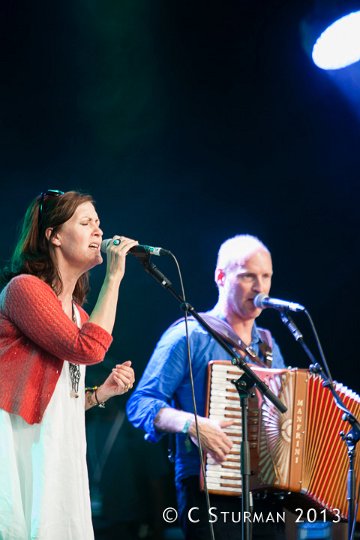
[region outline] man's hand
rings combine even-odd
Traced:
[[[226,435],[222,428],[230,427],[235,421],[224,421],[216,422],[207,418],[202,417],[198,417],[199,432],[201,445],[206,452],[216,461],[219,463],[223,462],[233,446],[231,439]],[[194,444],[198,445],[195,421],[193,421],[190,426],[188,433]]]

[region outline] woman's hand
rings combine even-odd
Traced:
[[[138,241],[122,236],[114,236],[108,244],[106,251],[107,255],[107,269],[106,271],[107,277],[116,278],[121,281],[124,275],[125,271],[125,266],[126,256],[132,247],[138,245]]]
[[[130,249],[138,244],[137,241],[127,238],[118,236],[114,236],[112,240],[108,243],[106,251],[107,255],[107,267],[104,281],[100,291],[98,299],[89,319],[89,322],[92,322],[100,326],[110,334],[112,334],[115,320],[118,300],[119,287],[125,272],[125,262],[126,256]]]
[[[131,366],[131,361],[127,361],[121,364],[118,364],[113,368],[111,373],[101,386],[100,385],[97,391],[97,396],[99,401],[105,401],[108,399],[117,395],[121,395],[125,393],[132,388],[135,381],[135,376],[133,368]]]

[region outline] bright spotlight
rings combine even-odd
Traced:
[[[343,68],[360,60],[360,11],[356,11],[342,17],[331,24],[320,36],[313,47],[312,56],[314,62],[319,68],[327,70],[334,70]]]

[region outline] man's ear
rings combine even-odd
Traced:
[[[224,285],[225,277],[226,275],[224,270],[220,268],[216,268],[215,273],[215,281],[218,286],[218,287],[222,287]]]
[[[45,234],[46,237],[48,241],[49,241],[55,246],[59,246],[61,245],[61,241],[59,236],[58,233],[55,233],[52,237],[53,230],[54,229],[50,227],[46,229]]]

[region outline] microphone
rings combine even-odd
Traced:
[[[155,247],[147,245],[139,245],[141,244],[135,246],[130,249],[129,253],[139,258],[143,258],[147,255],[157,255],[155,256],[169,255],[172,253],[167,250],[160,247]],[[104,239],[101,243],[101,251],[105,253],[109,243],[113,242],[113,239]]]
[[[259,293],[253,300],[255,307],[262,309],[268,308],[272,308],[277,310],[281,312],[291,311],[298,312],[305,311],[305,307],[299,304],[282,300],[271,298],[263,293]]]

